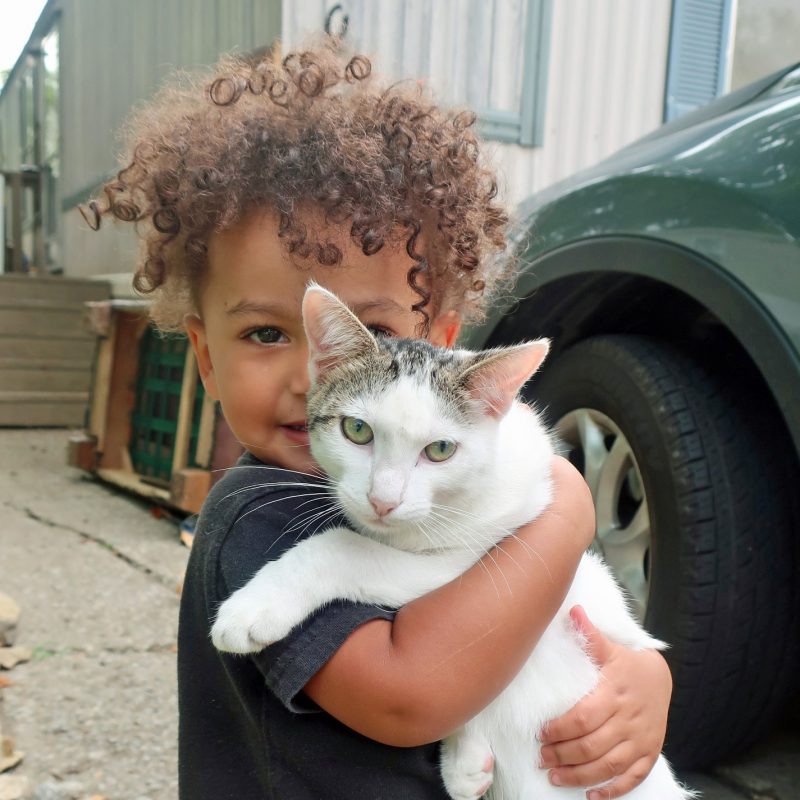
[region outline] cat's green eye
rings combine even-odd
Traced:
[[[342,431],[349,440],[359,445],[365,445],[372,441],[374,437],[371,427],[364,421],[360,419],[348,416],[343,418],[341,424]]]
[[[456,450],[456,443],[446,440],[439,440],[428,445],[424,448],[424,452],[429,459],[434,462],[442,462],[447,460],[452,457]]]

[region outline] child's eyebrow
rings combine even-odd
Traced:
[[[261,302],[242,300],[225,312],[229,315],[252,314],[277,315],[286,314],[286,309],[281,303]]]
[[[353,311],[358,317],[366,312],[371,311],[380,311],[403,312],[405,309],[393,299],[386,297],[382,297],[350,305]]]

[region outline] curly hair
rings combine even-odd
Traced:
[[[321,239],[304,223],[303,209],[319,208],[326,224],[348,225],[350,238],[367,256],[376,253],[387,243],[403,243],[413,263],[407,280],[419,298],[412,310],[421,313],[423,329],[443,304],[459,309],[468,321],[480,318],[487,296],[510,267],[495,256],[504,249],[508,216],[497,198],[495,174],[481,161],[472,112],[438,108],[416,80],[385,86],[373,75],[370,62],[364,55],[343,58],[336,41],[326,40],[307,50],[289,53],[278,65],[267,57],[255,64],[236,57],[223,57],[206,83],[184,75],[161,90],[150,103],[133,114],[127,125],[128,155],[121,170],[81,212],[95,230],[104,216],[135,224],[143,245],[133,282],[136,291],[154,296],[150,315],[163,330],[180,330],[184,314],[197,308],[197,290],[206,265],[208,236],[229,228],[251,211],[263,207],[276,211],[283,247],[294,256],[333,267],[343,260],[339,246]],[[418,236],[424,231],[429,247],[418,250]]]

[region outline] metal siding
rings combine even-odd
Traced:
[[[161,82],[177,68],[195,69],[213,64],[222,53],[233,51],[243,54],[270,46],[278,36],[281,17],[280,0],[143,0],[64,0],[61,22],[62,168],[59,209],[67,201],[63,214],[64,265],[68,274],[94,274],[133,269],[135,246],[132,236],[118,227],[106,226],[114,235],[86,233],[72,207],[74,201],[86,200],[96,185],[119,167],[115,158],[121,147],[116,135],[134,105],[151,96]]]
[[[546,96],[541,148],[489,141],[484,148],[498,169],[505,199],[510,205],[596,161],[660,125],[662,116],[671,7],[671,0],[560,0],[552,3]],[[402,42],[396,17],[389,9],[376,28],[372,11],[368,31],[360,23],[361,7],[377,8],[377,0],[360,0],[345,5],[352,18],[348,42],[377,58],[376,70],[391,73],[394,53],[402,47],[402,70],[394,74],[399,77],[425,77],[446,102],[465,97],[474,109],[514,108],[514,77],[522,68],[521,38],[524,33],[525,0],[502,0],[492,3],[463,0],[410,0],[406,1]],[[284,47],[288,49],[302,41],[304,34],[321,29],[328,4],[322,0],[283,0]],[[498,16],[495,41],[501,54],[490,64],[486,55],[492,13]],[[458,64],[461,53],[469,68],[467,84],[455,74],[465,74]]]
[[[499,148],[499,166],[508,177],[507,198],[511,204],[597,161],[659,125],[661,120],[671,0],[652,0],[646,4],[633,0],[561,0],[554,4],[550,50],[549,82],[543,147],[531,149],[508,144]]]

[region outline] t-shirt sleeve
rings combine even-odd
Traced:
[[[311,492],[292,487],[263,496],[240,510],[220,548],[217,592],[221,602],[239,588],[245,585],[264,564],[277,559],[297,541],[299,529],[291,530],[303,520],[315,520],[310,529],[324,530],[336,521],[320,526],[316,514],[323,514],[331,504],[328,499],[309,496]],[[289,710],[300,713],[318,710],[302,693],[303,687],[332,656],[356,628],[373,619],[393,619],[394,612],[384,608],[345,601],[336,601],[319,610],[282,640],[251,656],[270,689]],[[309,534],[305,531],[299,538],[304,538]]]

